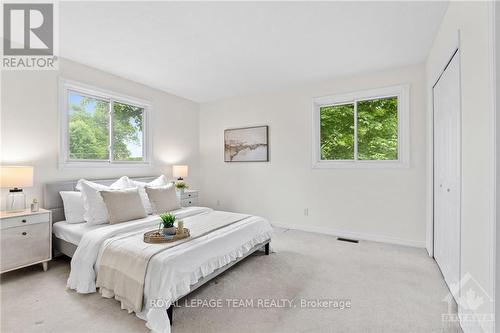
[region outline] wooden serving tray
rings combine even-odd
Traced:
[[[145,233],[144,236],[144,242],[147,243],[164,243],[175,242],[175,241],[190,237],[190,233],[189,229],[185,228],[184,227],[184,232],[185,233],[181,234],[172,235],[172,237],[167,238],[163,235],[161,231],[157,230],[150,231]]]

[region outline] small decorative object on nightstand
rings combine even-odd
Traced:
[[[180,202],[182,207],[197,206],[199,203],[199,191],[197,190],[185,190],[183,193],[177,192]]]
[[[2,273],[35,264],[42,263],[45,272],[48,267],[48,263],[52,258],[52,250],[51,237],[52,233],[51,212],[40,208],[38,212],[32,212],[28,209],[23,211],[15,213],[0,211],[0,226],[1,230],[0,237],[1,256],[0,265],[0,273]]]
[[[31,212],[38,212],[39,210],[39,204],[37,199],[35,197],[32,201],[31,206]]]
[[[182,195],[186,189],[190,188],[189,187],[186,183],[187,182],[181,181],[177,181],[176,183],[175,181],[175,186],[178,192]]]

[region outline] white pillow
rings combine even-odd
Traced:
[[[125,175],[109,186],[107,186],[89,181],[84,179],[80,179],[77,184],[76,188],[81,191],[84,203],[85,212],[84,217],[85,221],[91,225],[103,224],[108,223],[109,219],[107,209],[102,197],[99,192],[104,190],[121,189],[129,188],[130,186]]]
[[[63,201],[64,210],[65,218],[66,222],[72,224],[85,222],[84,216],[85,212],[83,197],[81,192],[75,191],[59,191],[60,194]]]
[[[155,187],[168,185],[169,183],[167,179],[163,174],[154,180],[148,183],[133,180],[128,178],[129,183],[129,187],[138,187],[139,193],[141,197],[142,202],[147,214],[153,214],[153,209],[151,203],[145,190],[145,187]]]
[[[133,187],[137,187],[130,184],[130,179],[126,176],[122,176],[122,177],[115,181],[110,187],[123,189]]]

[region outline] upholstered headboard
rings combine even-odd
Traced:
[[[65,220],[63,205],[62,199],[59,193],[61,191],[76,191],[76,187],[78,180],[72,180],[70,181],[62,181],[50,183],[45,184],[44,189],[44,208],[52,211],[52,223]],[[106,185],[110,185],[118,179],[116,178],[114,179],[106,179],[90,180],[100,184]],[[131,177],[131,179],[144,182],[149,182],[158,177],[154,176],[146,176],[144,177]]]

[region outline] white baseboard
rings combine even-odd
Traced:
[[[275,222],[271,222],[272,225],[281,228],[298,230],[329,235],[339,237],[360,240],[379,242],[393,244],[415,247],[421,248],[425,248],[425,240],[419,241],[397,238],[380,235],[362,233],[338,230],[330,228],[306,225],[290,224]]]

